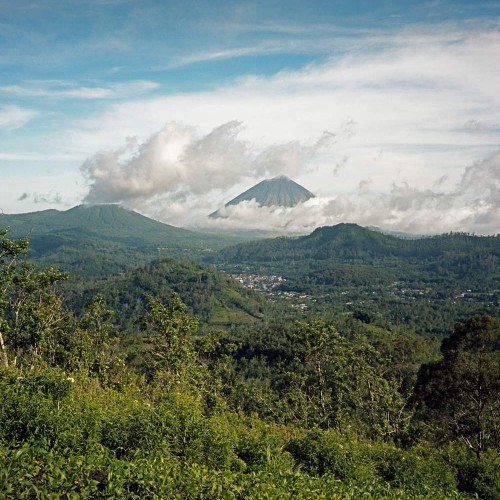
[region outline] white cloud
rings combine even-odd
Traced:
[[[373,36],[356,41],[357,50],[348,54],[342,52],[324,63],[310,65],[298,71],[281,72],[271,77],[246,77],[233,84],[210,91],[179,94],[151,99],[138,100],[109,107],[106,111],[86,119],[70,137],[76,148],[88,145],[96,150],[118,146],[125,136],[148,136],[159,129],[167,121],[175,120],[195,125],[202,130],[209,131],[219,124],[236,119],[246,124],[245,137],[253,141],[284,142],[316,136],[326,129],[335,129],[349,117],[358,124],[356,144],[363,148],[372,145],[378,149],[386,144],[451,145],[484,145],[498,142],[498,131],[473,135],[460,128],[468,121],[496,123],[500,112],[500,103],[497,90],[500,86],[500,33],[495,30],[488,32],[448,29],[441,32],[437,26],[434,34],[412,31],[383,36],[383,41],[373,46]]]
[[[271,77],[251,76],[211,91],[187,93],[112,105],[103,113],[81,122],[80,128],[69,134],[69,150],[77,151],[82,145],[95,151],[113,148],[114,152],[89,159],[83,168],[93,183],[87,200],[124,201],[169,223],[199,225],[205,216],[261,178],[281,174],[289,175],[319,196],[298,209],[258,211],[245,205],[233,209],[235,217],[220,223],[249,225],[265,223],[277,231],[297,231],[317,225],[351,221],[413,232],[472,231],[499,232],[500,222],[490,180],[495,178],[498,160],[500,101],[497,90],[500,86],[500,32],[493,26],[466,25],[461,27],[445,25],[429,28],[413,28],[394,33],[382,33],[355,40],[357,51],[339,54],[325,62],[309,65],[298,71],[284,71]],[[117,152],[124,137],[152,137],[138,140],[139,145],[124,163]],[[194,125],[169,128],[158,131],[170,120]],[[167,150],[182,152],[174,161],[163,156]],[[479,170],[487,177],[479,188]],[[325,130],[335,131],[335,135],[323,134]]]
[[[375,193],[370,191],[369,183],[362,181],[357,193],[329,198],[313,198],[293,208],[273,207],[259,207],[254,200],[225,208],[226,219],[208,219],[197,221],[200,227],[212,229],[227,229],[266,230],[279,234],[307,234],[319,226],[332,225],[342,222],[351,222],[366,226],[377,226],[387,230],[405,231],[416,234],[436,234],[448,231],[458,231],[475,232],[479,234],[497,234],[500,227],[500,151],[493,156],[469,166],[463,172],[460,180],[451,192],[417,189],[406,184],[394,185],[388,193]]]
[[[285,52],[284,48],[282,43],[271,43],[267,42],[253,45],[251,46],[202,52],[181,57],[173,60],[167,67],[171,69],[198,63],[238,58],[243,57],[281,53]]]
[[[265,230],[278,234],[305,234],[320,226],[348,222],[420,234],[433,234],[448,231],[465,231],[489,234],[497,232],[500,227],[500,152],[469,165],[456,176],[456,182],[445,185],[447,178],[427,178],[429,186],[422,188],[404,181],[393,181],[387,190],[377,189],[376,183],[369,178],[359,180],[356,188],[334,196],[319,196],[293,208],[273,207],[260,207],[253,201],[224,208],[225,219],[208,219],[207,215],[229,198],[228,193],[238,185],[240,191],[261,179],[281,173],[299,176],[311,169],[315,159],[329,153],[351,134],[349,127],[340,128],[345,134],[324,133],[319,139],[306,144],[297,141],[272,145],[259,150],[255,144],[239,139],[243,124],[231,121],[216,128],[206,135],[201,135],[193,128],[172,122],[142,144],[131,138],[123,149],[97,154],[82,165],[82,171],[89,181],[89,192],[85,200],[92,203],[120,202],[165,222],[203,229],[228,229]]]
[[[34,110],[13,105],[7,105],[0,108],[0,129],[13,130],[23,127],[27,123],[33,119],[38,113]]]
[[[60,80],[34,80],[25,82],[20,85],[9,85],[0,87],[0,92],[9,95],[21,97],[46,97],[62,99],[80,99],[84,100],[105,99],[113,99],[128,98],[147,93],[156,89],[160,86],[154,82],[146,80],[139,80],[126,82],[110,83],[95,83],[92,85],[81,85],[75,82]]]
[[[166,195],[178,203],[180,193],[184,202],[188,197],[204,195],[213,191],[230,188],[243,180],[286,173],[297,174],[304,171],[317,154],[329,148],[337,139],[335,134],[324,132],[319,139],[308,144],[295,141],[283,144],[277,144],[260,149],[255,145],[240,139],[239,135],[243,128],[241,122],[231,121],[215,128],[207,134],[200,134],[193,128],[172,122],[140,144],[136,139],[129,139],[124,147],[113,151],[98,153],[87,160],[81,167],[82,172],[89,182],[89,192],[85,200],[92,203],[124,202],[132,206],[139,205],[158,195]]]
[[[210,90],[137,97],[132,83],[122,89],[105,83],[27,82],[10,92],[38,92],[66,98],[101,98],[100,107],[65,129],[62,139],[51,147],[70,157],[88,158],[82,169],[90,181],[89,201],[121,201],[170,223],[199,225],[205,216],[263,177],[286,173],[319,196],[297,209],[255,211],[251,205],[235,208],[240,223],[264,223],[280,231],[348,221],[416,232],[438,232],[450,230],[500,232],[493,180],[498,170],[500,98],[500,34],[498,23],[470,23],[407,27],[397,31],[347,32],[322,28],[322,39],[313,36],[300,47],[289,46],[291,53],[329,53],[329,58],[296,70],[282,71],[272,76],[252,75]],[[266,53],[286,52],[286,39],[249,46],[197,53],[177,61],[176,65]],[[227,28],[276,32],[289,28],[277,26]],[[125,101],[108,103],[104,98],[120,95]],[[154,90],[155,84],[145,81],[144,92]],[[126,146],[122,146],[126,137],[137,137]],[[335,131],[335,137],[323,134],[324,130]],[[487,178],[480,186],[480,172]],[[229,219],[221,224],[237,224]],[[290,27],[299,34],[301,27]],[[325,46],[318,52],[318,42]]]

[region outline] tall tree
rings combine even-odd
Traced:
[[[158,298],[148,295],[149,308],[144,320],[149,329],[149,340],[152,345],[151,353],[153,358],[153,370],[158,371],[164,371],[179,380],[194,366],[197,356],[194,346],[194,335],[197,331],[198,323],[197,318],[191,316],[186,313],[186,307],[175,292],[171,297],[167,306]]]
[[[13,281],[18,269],[20,259],[25,256],[28,250],[28,239],[22,239],[18,241],[14,241],[8,238],[8,229],[1,229],[0,232],[0,353],[2,365],[6,367],[9,363],[9,359],[7,347],[7,336],[10,330],[10,324],[6,317],[6,312],[9,305],[9,298],[13,285]]]
[[[440,361],[423,365],[419,372],[415,392],[416,400],[420,405],[421,413],[441,430],[463,440],[479,460],[486,447],[499,446],[498,420],[500,413],[500,320],[489,316],[476,316],[461,324],[457,324],[451,336],[443,341],[441,348],[442,357]]]
[[[23,257],[28,253],[28,239],[23,239],[16,241],[9,239],[7,230],[0,230],[0,341],[1,361],[3,366],[9,366],[9,357],[17,362],[26,361],[31,364],[36,360],[42,360],[51,364],[65,365],[68,352],[71,330],[72,316],[64,306],[62,298],[56,291],[56,287],[59,282],[66,279],[67,275],[51,267],[41,271],[37,270],[34,265],[26,262]]]

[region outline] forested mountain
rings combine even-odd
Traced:
[[[139,214],[116,205],[99,205],[89,206],[81,205],[66,211],[48,210],[23,214],[10,215],[4,214],[0,216],[0,227],[12,227],[11,236],[20,238],[29,235],[30,243],[30,257],[42,264],[51,264],[68,271],[73,275],[88,276],[102,276],[123,271],[148,262],[160,256],[187,258],[197,258],[214,250],[243,239],[227,235],[222,236],[190,231],[155,221]]]
[[[493,259],[488,265],[493,269],[500,255],[500,236],[487,236],[481,237],[458,233],[414,239],[404,239],[374,231],[354,224],[343,224],[318,228],[306,236],[294,238],[283,237],[244,243],[222,250],[217,257],[233,263],[249,262],[302,260],[309,259],[315,260],[334,259],[355,262],[372,262],[383,261],[392,257],[417,260],[452,258],[456,261],[463,257],[473,258],[477,254],[483,255],[488,254]]]

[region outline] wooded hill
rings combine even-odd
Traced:
[[[492,272],[499,272],[500,248],[500,236],[476,236],[460,233],[453,233],[430,237],[423,237],[415,239],[404,239],[388,235],[353,224],[339,224],[335,226],[320,227],[307,236],[292,238],[283,237],[243,243],[223,249],[214,258],[231,263],[305,261],[311,260],[322,261],[328,260],[368,264],[386,263],[393,259],[401,259],[412,264],[445,264],[454,268],[458,267],[457,271],[463,274],[475,268],[486,274]]]
[[[381,326],[400,325],[413,331],[444,334],[452,328],[455,322],[463,320],[472,314],[485,313],[496,315],[500,314],[500,236],[478,236],[456,233],[413,239],[403,239],[367,229],[354,224],[340,224],[336,226],[319,228],[309,235],[297,238],[275,238],[243,243],[226,248],[207,258],[221,269],[233,273],[255,273],[279,275],[284,278],[277,291],[307,294],[315,300],[307,306],[322,315],[329,312],[350,312],[371,321],[377,321]]]
[[[82,280],[71,284],[66,289],[66,296],[74,311],[81,311],[93,296],[98,293],[102,294],[106,302],[115,312],[116,321],[122,329],[133,331],[139,329],[134,321],[146,307],[148,293],[165,301],[169,299],[173,293],[177,293],[187,305],[190,313],[198,317],[202,325],[221,326],[250,323],[262,319],[264,311],[268,308],[264,297],[244,287],[231,277],[195,263],[170,259],[162,259],[154,261],[147,265],[116,276],[110,276],[105,279],[92,281]]]

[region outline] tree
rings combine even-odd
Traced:
[[[111,321],[115,312],[108,308],[102,294],[94,295],[87,305],[84,313],[77,322],[75,335],[72,340],[72,367],[79,367],[98,377],[102,384],[108,383],[120,373],[125,365],[125,355],[119,352],[119,338],[116,328]]]
[[[171,297],[168,306],[159,299],[147,294],[149,309],[145,317],[145,322],[149,329],[149,339],[152,344],[151,353],[153,357],[153,369],[157,371],[161,370],[167,372],[180,380],[195,363],[197,356],[194,346],[194,334],[197,330],[198,320],[186,313],[186,307],[175,292]]]
[[[67,275],[52,267],[39,271],[31,264],[23,262],[19,271],[13,278],[13,288],[10,295],[10,327],[9,344],[18,359],[24,358],[31,364],[37,359],[42,359],[49,364],[63,366],[67,363],[73,331],[73,319],[71,313],[64,307],[62,297],[56,291],[57,283],[67,279]]]
[[[423,365],[419,372],[415,392],[415,398],[420,407],[420,414],[448,434],[463,440],[479,459],[486,448],[498,446],[499,442],[498,429],[498,419],[500,412],[500,320],[489,316],[476,316],[461,324],[457,324],[451,336],[443,341],[441,347],[442,359],[437,362]]]
[[[14,364],[26,361],[32,365],[35,360],[42,360],[50,364],[63,366],[67,360],[70,339],[72,332],[72,316],[64,307],[62,298],[56,291],[57,284],[66,279],[67,275],[50,266],[42,271],[37,270],[33,264],[27,263],[24,259],[30,246],[26,238],[16,241],[7,238],[8,230],[0,230],[0,340],[1,362],[4,367],[9,365],[9,355]]]
[[[355,343],[350,342],[333,327],[320,320],[309,323],[298,322],[292,338],[294,358],[284,372],[286,384],[285,394],[293,418],[308,427],[316,425],[322,428],[333,427],[340,431],[355,428],[369,435],[390,439],[398,436],[406,429],[410,414],[406,408],[406,398],[399,391],[400,384],[397,379],[388,375],[386,361],[375,348],[371,346],[362,338],[357,338]]]
[[[6,335],[9,333],[10,327],[9,323],[5,316],[9,303],[9,295],[12,289],[13,283],[18,267],[20,258],[26,255],[28,248],[28,239],[23,239],[16,241],[7,238],[8,229],[1,229],[0,232],[0,353],[2,365],[7,368],[9,361],[7,349],[7,342]]]

